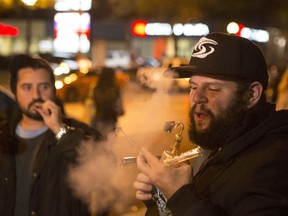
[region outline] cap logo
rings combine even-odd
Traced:
[[[205,58],[209,55],[213,53],[215,50],[211,45],[217,45],[219,44],[215,41],[211,39],[205,38],[207,37],[202,37],[196,45],[192,54],[192,57],[201,58]]]

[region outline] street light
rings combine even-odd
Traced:
[[[35,5],[38,0],[21,0],[24,5],[26,6],[27,16],[26,33],[26,53],[29,54],[30,52],[31,36],[32,17],[32,14],[29,7],[33,7]]]
[[[27,6],[34,6],[38,0],[20,0]]]

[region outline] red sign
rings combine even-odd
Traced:
[[[14,27],[10,25],[7,25],[0,23],[0,36],[9,36],[14,37],[18,36],[19,32],[18,28]]]

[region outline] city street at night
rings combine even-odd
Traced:
[[[191,215],[196,216],[221,215],[288,215],[288,96],[288,0],[245,0],[239,1],[221,0],[15,0],[0,0],[0,181],[0,215],[67,216],[154,216]]]

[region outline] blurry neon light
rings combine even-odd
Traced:
[[[286,45],[286,41],[285,37],[281,36],[283,37],[277,37],[274,39],[274,43],[278,45],[279,47],[284,48]]]
[[[166,23],[149,23],[145,21],[139,20],[138,20],[132,23],[132,34],[135,36],[143,37],[148,36],[169,36],[173,34],[176,36],[182,36],[180,35],[189,36],[200,36],[205,35],[209,33],[209,29],[207,25],[205,24],[199,23],[191,24],[189,23],[185,24],[177,23],[172,26],[170,24]]]
[[[231,34],[235,34],[242,37],[259,42],[268,42],[269,40],[269,32],[265,30],[250,28],[244,26],[244,25],[236,23],[237,22],[230,22],[227,26],[226,31]]]
[[[38,0],[21,0],[25,5],[30,6],[34,6]]]
[[[207,25],[205,24],[199,23],[195,23],[197,24],[184,24],[184,30],[183,34],[186,36],[200,36],[205,35],[209,33],[209,29]]]
[[[267,31],[263,30],[256,29],[244,27],[241,32],[240,36],[245,38],[259,42],[268,42],[269,40],[269,33]]]
[[[70,52],[75,53],[79,52],[85,53],[89,52],[90,48],[90,29],[91,24],[90,17],[89,13],[82,13],[82,14],[75,12],[68,13],[57,13],[54,18],[54,48],[56,52]]]
[[[57,89],[61,89],[64,85],[62,81],[58,80],[56,81],[55,82],[55,88]]]
[[[66,63],[62,62],[58,67],[54,69],[54,74],[55,76],[59,76],[63,74],[68,74],[70,71],[70,69]]]
[[[174,24],[173,27],[173,33],[177,36],[178,36],[182,35],[184,31],[184,27],[183,24],[177,23],[178,24]]]
[[[14,37],[18,36],[19,32],[18,28],[15,27],[10,25],[6,25],[2,23],[0,23],[0,36],[9,36]]]
[[[56,0],[55,2],[54,9],[57,11],[89,11],[91,8],[92,4],[92,0]]]
[[[74,73],[70,74],[70,75],[65,77],[64,79],[64,83],[66,84],[70,84],[78,79],[78,76],[75,74]]]
[[[168,36],[172,34],[172,29],[170,24],[164,23],[148,23],[145,28],[145,32],[147,35],[154,36]]]
[[[227,30],[228,33],[233,34],[237,34],[235,33],[239,32],[240,28],[239,30],[239,25],[235,22],[230,22],[227,26],[226,30]]]
[[[145,28],[147,24],[147,22],[146,21],[138,20],[132,23],[132,33],[134,36],[145,37],[146,35]]]

